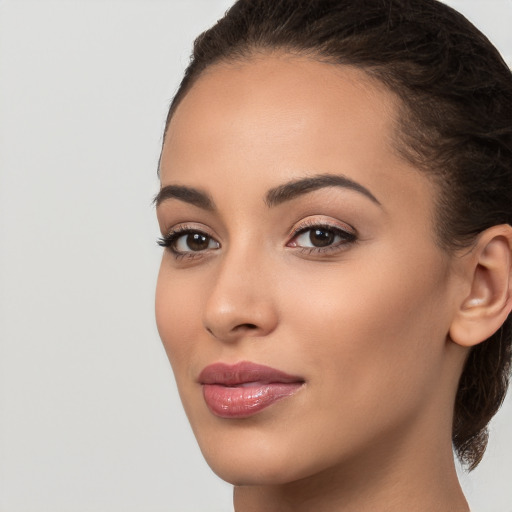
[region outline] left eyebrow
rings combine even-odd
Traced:
[[[382,206],[378,200],[367,188],[355,181],[345,176],[341,175],[322,174],[310,177],[294,180],[267,191],[265,202],[269,207],[273,207],[294,199],[300,196],[322,188],[333,187],[340,187],[353,190],[365,196],[377,205]]]

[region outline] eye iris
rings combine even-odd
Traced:
[[[324,247],[332,244],[335,238],[335,234],[332,231],[324,229],[313,229],[310,233],[310,240],[312,244],[316,247]]]
[[[187,236],[186,241],[188,247],[193,251],[197,251],[206,250],[209,244],[209,237],[205,235],[198,233],[192,233]]]

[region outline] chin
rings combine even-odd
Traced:
[[[212,441],[210,435],[206,441],[204,436],[197,436],[200,448],[207,463],[217,476],[234,485],[259,485],[283,483],[295,477],[288,474],[291,465],[290,458],[282,449],[278,450],[275,445],[263,436],[256,436],[251,440],[252,436],[238,435],[232,432],[228,435],[229,439]]]
[[[302,471],[288,459],[286,460],[280,459],[275,453],[268,457],[255,454],[249,454],[221,456],[205,457],[208,464],[215,474],[223,480],[235,486],[282,485],[305,478],[315,471],[308,472],[302,467]]]
[[[206,461],[215,474],[225,481],[236,486],[247,485],[281,485],[297,481],[311,476],[326,469],[334,462],[331,458],[332,452],[328,455],[317,450],[314,446],[310,446],[310,450],[304,448],[304,440],[297,440],[288,428],[279,433],[259,430],[256,425],[243,424],[240,428],[229,428],[213,435],[211,431],[207,432],[196,432],[196,436],[203,455]]]

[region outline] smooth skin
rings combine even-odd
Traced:
[[[165,137],[160,170],[162,192],[157,201],[158,222],[166,242],[156,292],[157,325],[172,365],[185,410],[206,460],[219,476],[235,485],[235,512],[378,512],[465,512],[469,510],[456,477],[451,446],[452,411],[458,381],[468,349],[493,333],[510,312],[510,227],[501,226],[485,231],[473,247],[453,255],[438,246],[434,226],[436,189],[428,177],[398,155],[396,125],[398,98],[362,71],[281,53],[210,67],[193,86],[175,112]],[[246,419],[218,418],[206,407],[198,377],[204,366],[218,362],[231,364],[249,360],[304,378],[301,390]],[[311,178],[315,184],[298,193],[294,182]],[[342,177],[334,183],[325,177]]]

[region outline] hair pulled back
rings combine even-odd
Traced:
[[[401,100],[398,151],[418,168],[429,174],[440,187],[437,202],[436,228],[439,245],[448,251],[471,245],[480,232],[494,225],[512,224],[512,74],[498,52],[485,36],[458,12],[435,0],[238,0],[221,19],[196,39],[191,60],[169,110],[166,127],[181,100],[206,68],[220,62],[245,60],[255,55],[281,50],[336,64],[357,66],[394,91]],[[461,377],[454,407],[453,442],[458,458],[472,470],[480,462],[487,444],[489,422],[504,401],[510,375],[512,335],[512,316],[491,338],[471,350]]]

